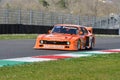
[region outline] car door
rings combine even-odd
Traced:
[[[89,46],[89,41],[88,32],[86,28],[82,27],[81,28],[81,29],[83,33],[82,35],[81,35],[84,41],[84,47],[87,46]]]

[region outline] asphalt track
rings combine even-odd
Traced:
[[[0,59],[16,58],[23,57],[27,57],[34,56],[43,55],[58,54],[73,52],[76,52],[74,51],[68,51],[52,50],[34,50],[33,47],[35,43],[35,39],[29,39],[31,40],[26,39],[28,40],[0,40]],[[99,50],[114,49],[119,49],[120,47],[120,37],[96,37],[96,45],[94,49],[92,50],[94,51]]]

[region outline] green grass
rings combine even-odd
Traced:
[[[19,65],[6,67],[1,67],[0,70],[0,80],[120,80],[120,54],[111,54],[107,55],[97,55],[88,57],[78,58],[62,60],[54,61],[44,62],[32,63],[23,65]]]
[[[6,40],[19,39],[36,39],[38,34],[1,34],[0,36],[0,40]]]

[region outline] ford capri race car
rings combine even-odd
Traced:
[[[94,36],[92,31],[92,27],[86,27],[78,25],[68,24],[56,24],[58,25],[54,25],[53,29],[48,32],[50,33],[46,34],[42,34],[37,37],[36,42],[34,48],[37,49],[50,49],[65,50],[73,50],[88,49],[92,49],[94,47],[95,43],[95,36]]]

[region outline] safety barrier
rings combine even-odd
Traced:
[[[39,34],[48,33],[48,30],[52,29],[52,26],[48,26],[36,25],[30,25],[16,24],[0,24],[0,34]],[[96,34],[105,34],[116,35],[120,35],[120,29],[105,29],[97,28],[93,28],[93,33]]]

